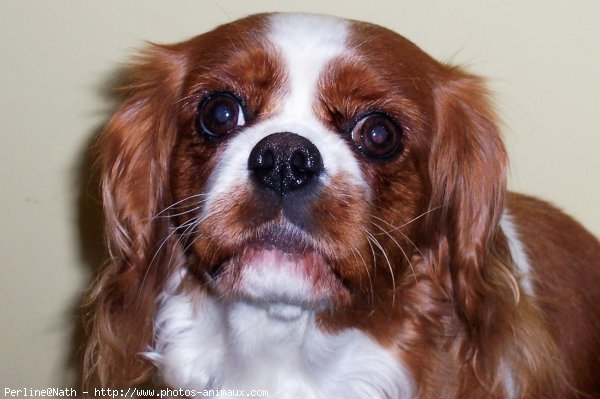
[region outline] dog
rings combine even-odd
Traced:
[[[148,383],[196,392],[202,390],[264,389],[275,398],[600,398],[600,243],[577,222],[541,200],[506,191],[507,156],[484,81],[459,67],[439,63],[402,36],[373,24],[308,14],[260,14],[238,20],[176,45],[151,45],[128,70],[123,99],[98,141],[104,210],[111,260],[100,272],[88,296],[89,336],[85,352],[85,378],[90,386],[123,387]]]

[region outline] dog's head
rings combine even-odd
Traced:
[[[409,41],[388,30],[369,24],[317,16],[276,14],[251,16],[179,44],[151,47],[131,69],[125,97],[100,139],[104,203],[113,261],[105,271],[93,295],[97,307],[95,325],[100,347],[90,346],[103,359],[114,359],[124,379],[142,376],[147,364],[134,354],[145,349],[152,338],[152,323],[158,296],[173,274],[185,269],[187,284],[196,284],[223,301],[243,300],[274,308],[274,317],[293,317],[296,311],[316,311],[331,323],[362,324],[368,314],[394,312],[396,308],[427,299],[403,294],[425,275],[456,303],[458,315],[468,324],[480,319],[477,302],[486,288],[480,277],[499,215],[504,191],[505,154],[481,80],[458,69],[435,61]]]

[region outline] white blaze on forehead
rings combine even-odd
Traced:
[[[349,29],[347,21],[333,17],[305,14],[275,14],[269,17],[269,30],[265,41],[268,51],[273,51],[280,61],[284,79],[284,87],[278,89],[282,94],[276,100],[276,110],[271,117],[246,128],[235,137],[224,142],[225,148],[209,180],[204,214],[210,213],[219,199],[225,199],[235,189],[248,183],[249,172],[247,167],[249,154],[257,143],[266,136],[279,132],[291,132],[306,137],[317,147],[323,160],[324,172],[320,177],[323,183],[327,184],[333,176],[343,173],[352,184],[366,191],[368,187],[364,179],[359,165],[347,143],[338,133],[330,130],[315,115],[314,108],[318,95],[319,82],[328,65],[334,60],[343,57],[351,57],[351,53],[346,45]],[[276,93],[264,93],[265,96],[272,96]]]
[[[319,79],[325,67],[331,60],[344,54],[346,50],[346,44],[348,28],[347,21],[331,17],[316,15],[294,14],[275,14],[271,19],[271,28],[269,39],[283,57],[287,73],[288,87],[288,96],[285,100],[283,114],[292,117],[314,119],[313,106]]]

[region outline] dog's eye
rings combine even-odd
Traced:
[[[365,154],[371,158],[378,159],[385,159],[401,151],[402,147],[402,127],[386,115],[382,113],[375,112],[366,115],[359,119],[352,131],[352,139],[357,147]]]
[[[217,138],[226,135],[238,127],[245,124],[244,114],[241,103],[234,95],[224,92],[220,92],[212,95],[200,103],[197,113],[196,124],[196,129],[201,133],[213,138]]]

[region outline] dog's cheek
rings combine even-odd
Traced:
[[[327,251],[331,251],[334,256],[351,252],[355,248],[361,245],[368,220],[370,204],[370,192],[366,186],[353,184],[345,174],[341,173],[332,178],[329,185],[324,188],[320,196],[314,203],[310,210],[311,217],[315,222],[315,237],[322,242]]]
[[[379,164],[363,162],[361,168],[369,188],[369,196],[359,196],[355,187],[351,187],[346,191],[352,194],[346,197],[351,198],[350,206],[346,208],[339,206],[327,206],[335,213],[331,231],[338,235],[336,239],[348,247],[354,246],[359,255],[352,253],[350,257],[341,263],[340,273],[357,282],[358,286],[365,288],[365,282],[377,284],[383,291],[395,288],[393,280],[400,281],[411,272],[413,257],[419,253],[419,247],[421,243],[420,228],[423,218],[419,216],[424,214],[428,207],[428,191],[424,178],[418,169],[419,163],[415,154],[407,152],[404,156],[392,162]],[[360,258],[358,263],[351,258]]]
[[[369,188],[362,184],[358,185],[347,175],[342,173],[333,177],[330,182],[323,190],[318,200],[314,202],[310,209],[311,219],[316,222],[313,223],[315,240],[319,244],[319,248],[329,259],[332,269],[338,278],[351,293],[358,293],[368,286],[373,270],[373,258],[370,251],[366,232],[368,224],[371,204],[370,200],[371,194]]]
[[[232,245],[237,245],[252,237],[257,226],[261,225],[263,220],[267,220],[272,219],[273,215],[278,213],[278,209],[273,207],[266,207],[260,196],[252,189],[251,185],[245,182],[240,182],[232,188],[228,194],[217,197],[213,202],[209,210],[205,211],[199,225],[199,231],[202,239],[210,238],[222,242],[228,242]]]
[[[190,137],[187,135],[181,138],[174,150],[173,155],[173,166],[170,173],[171,188],[173,192],[174,204],[173,208],[170,213],[178,215],[177,220],[184,222],[197,215],[199,213],[191,209],[198,210],[204,201],[206,195],[205,191],[208,180],[212,171],[215,167],[219,156],[219,149],[215,146],[207,146],[202,144],[198,138]]]

